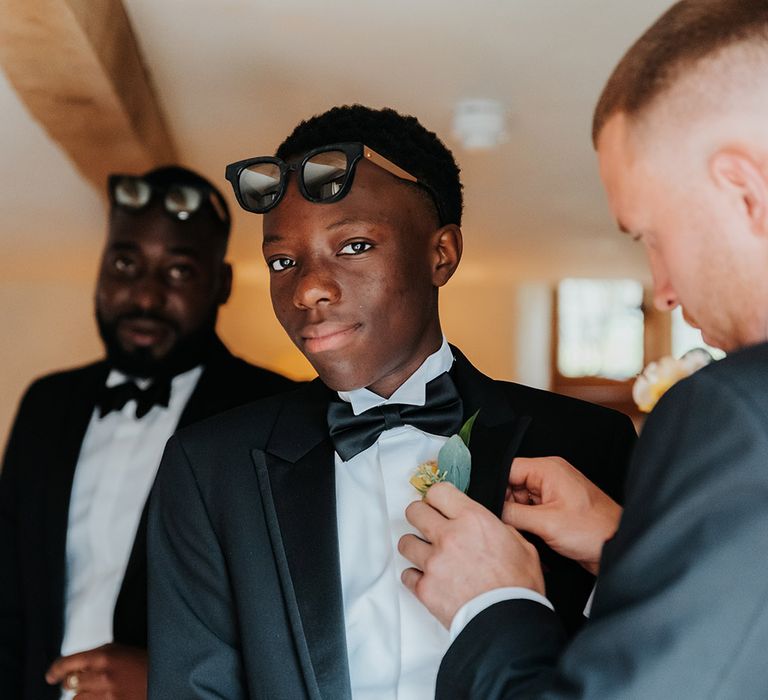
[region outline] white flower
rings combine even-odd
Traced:
[[[673,385],[678,381],[691,375],[712,361],[712,357],[705,349],[697,348],[688,352],[677,360],[670,356],[666,356],[655,362],[651,362],[638,377],[633,387],[632,396],[640,411],[647,413],[651,411],[661,396]]]
[[[410,482],[422,496],[425,496],[428,490],[432,485],[446,480],[447,474],[445,471],[441,472],[436,461],[428,461],[418,466],[416,473],[410,478]]]

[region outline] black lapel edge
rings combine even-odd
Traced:
[[[250,451],[255,468],[267,526],[284,595],[293,632],[300,663],[308,690],[311,697],[321,700],[320,690],[312,663],[291,574],[272,492],[265,451],[255,448]]]
[[[464,417],[465,421],[479,410],[476,424],[491,427],[501,423],[506,423],[517,417],[510,405],[503,389],[503,383],[492,379],[477,370],[457,348],[450,346],[455,359],[450,372],[464,404]]]
[[[318,378],[303,386],[291,394],[289,410],[287,399],[278,416],[267,443],[266,452],[288,462],[295,463],[307,454],[324,440],[328,438],[327,409],[330,398],[333,394]]]
[[[508,479],[510,464],[519,449],[525,434],[532,421],[530,416],[516,414],[509,402],[504,382],[494,380],[477,370],[457,347],[451,346],[455,361],[451,372],[464,404],[465,420],[479,410],[470,440],[469,446],[472,457],[472,472],[467,494],[493,512],[497,517],[501,517]]]
[[[473,466],[467,495],[482,504],[496,516],[501,518],[508,483],[510,466],[519,449],[523,439],[532,419],[526,415],[505,423],[490,426],[478,425],[477,442],[470,441],[470,450]],[[485,468],[481,471],[475,468],[481,464]]]

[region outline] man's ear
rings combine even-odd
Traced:
[[[748,154],[733,150],[720,150],[711,157],[709,165],[710,175],[718,187],[738,199],[749,221],[752,233],[768,239],[768,174],[760,164]]]
[[[220,286],[217,301],[218,306],[226,303],[230,297],[232,289],[233,271],[231,264],[225,262],[221,262],[220,281]]]
[[[435,231],[432,237],[434,258],[433,273],[433,283],[435,287],[440,287],[446,284],[458,267],[463,251],[463,237],[460,227],[454,224],[448,224]]]

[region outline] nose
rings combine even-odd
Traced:
[[[145,311],[157,310],[164,306],[166,297],[166,292],[163,280],[154,275],[148,274],[134,280],[131,291],[132,300],[137,307]]]
[[[677,297],[668,274],[664,266],[657,256],[651,255],[649,256],[654,287],[653,298],[655,308],[660,311],[671,311],[679,305],[679,301]]]
[[[305,264],[298,272],[296,285],[294,290],[293,301],[296,307],[302,309],[310,309],[321,305],[337,303],[341,296],[341,289],[339,283],[330,270],[320,264]]]

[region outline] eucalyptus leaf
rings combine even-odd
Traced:
[[[479,408],[463,425],[459,431],[459,435],[466,446],[469,447],[471,434],[472,429],[475,421],[479,413]]]
[[[438,455],[438,471],[446,473],[446,480],[450,482],[460,490],[466,492],[469,484],[471,469],[471,455],[467,446],[459,435],[452,435],[441,449]]]

